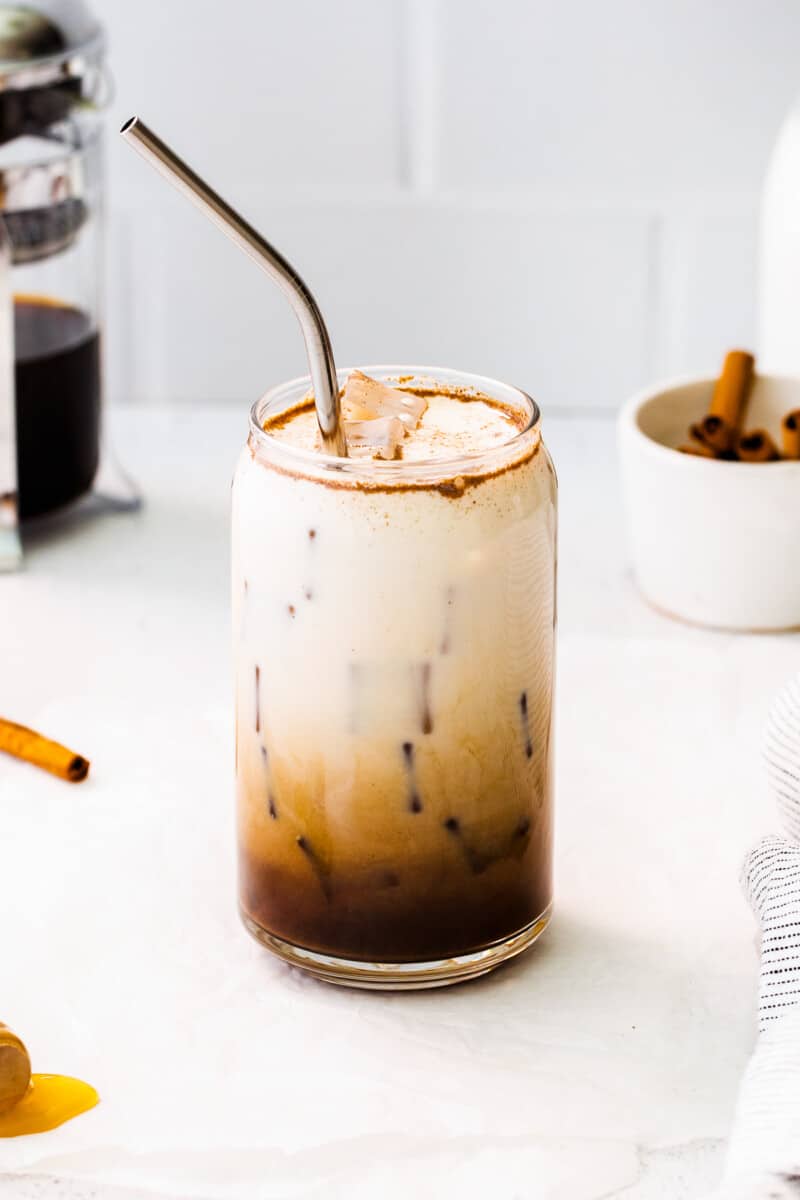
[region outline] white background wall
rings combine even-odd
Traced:
[[[788,0],[259,0],[95,0],[109,31],[117,93],[109,123],[111,208],[109,335],[112,391],[120,399],[248,402],[273,382],[305,371],[303,349],[295,321],[270,283],[123,144],[114,131],[127,115],[140,113],[298,265],[325,308],[339,364],[393,361],[444,363],[500,376],[530,389],[544,406],[616,406],[630,391],[667,372],[715,369],[727,345],[752,344],[758,195],[771,144],[800,83],[800,3]]]

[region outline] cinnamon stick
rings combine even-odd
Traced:
[[[85,779],[88,774],[90,765],[89,761],[58,743],[50,740],[28,728],[0,717],[0,750],[43,769],[69,782],[79,782]]]
[[[733,350],[726,354],[720,376],[715,383],[707,415],[700,421],[691,425],[689,431],[693,443],[679,448],[684,452],[708,458],[712,457],[729,459],[734,457],[743,419],[753,382],[755,359],[749,352]]]
[[[742,350],[732,350],[727,353],[723,365],[722,372],[715,384],[708,416],[719,417],[726,426],[735,433],[740,429],[746,405],[753,382],[755,361],[754,356]]]
[[[769,433],[761,428],[741,435],[738,440],[738,456],[740,461],[752,463],[762,463],[776,460],[780,457],[777,448]]]
[[[690,431],[692,438],[710,449],[716,454],[722,455],[731,451],[735,441],[735,430],[724,421],[722,417],[714,415],[708,415],[700,422],[691,426]]]
[[[718,458],[713,449],[704,442],[699,440],[693,442],[681,445],[677,448],[680,452],[687,455],[712,459]]]
[[[783,457],[787,459],[800,459],[800,408],[788,413],[783,419],[781,427]]]

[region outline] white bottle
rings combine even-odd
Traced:
[[[785,120],[774,148],[765,180],[761,211],[759,255],[758,336],[759,367],[780,374],[800,374],[800,100],[797,100]]]

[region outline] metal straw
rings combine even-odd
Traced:
[[[152,166],[197,206],[250,257],[276,281],[288,299],[299,321],[305,342],[319,425],[325,451],[340,456],[347,456],[346,443],[341,425],[338,385],[331,344],[321,312],[307,286],[290,264],[251,226],[240,216],[135,115],[123,125],[120,132]]]

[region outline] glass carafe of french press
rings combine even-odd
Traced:
[[[103,68],[104,40],[101,27],[82,0],[33,0],[29,6],[0,3],[0,204],[11,257],[10,286],[0,289],[0,303],[13,305],[13,321],[0,321],[0,331],[13,330],[14,400],[0,394],[0,433],[15,425],[16,465],[19,517],[25,519],[61,509],[92,490],[100,460],[101,394],[100,311],[102,251],[102,108],[107,88]]]

